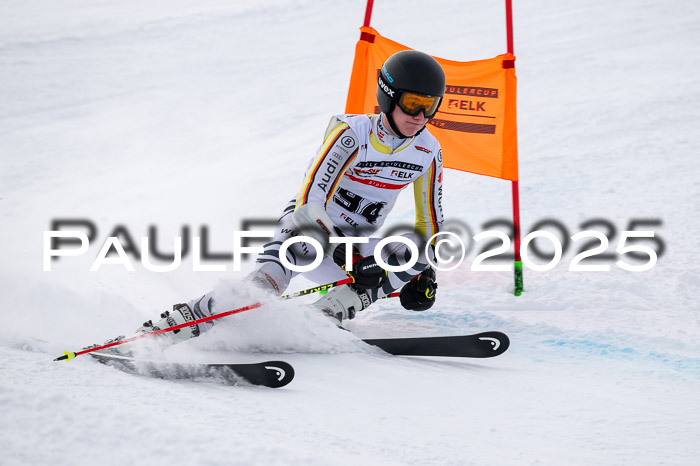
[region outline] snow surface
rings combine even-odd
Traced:
[[[296,366],[297,378],[283,390],[226,386],[210,382],[175,382],[131,376],[82,356],[69,363],[51,362],[52,357],[129,331],[166,308],[219,286],[240,287],[241,272],[192,272],[191,254],[175,272],[161,273],[107,264],[95,273],[88,271],[107,236],[120,224],[137,240],[155,224],[160,250],[168,251],[184,224],[194,233],[208,226],[212,251],[228,252],[243,218],[274,218],[294,192],[332,114],[342,113],[364,3],[304,0],[259,2],[4,0],[0,6],[0,303],[2,318],[0,333],[0,464],[629,464],[697,464],[700,457],[700,320],[697,252],[700,223],[698,154],[700,5],[689,0],[666,1],[536,0],[514,2],[518,86],[521,210],[525,234],[540,220],[554,217],[575,234],[588,219],[608,219],[618,230],[609,252],[631,219],[662,219],[654,229],[667,248],[652,271],[632,274],[611,264],[611,272],[569,272],[573,246],[550,272],[525,271],[526,293],[515,298],[509,272],[471,272],[474,249],[461,269],[441,274],[438,304],[427,313],[409,313],[390,300],[375,304],[348,325],[358,337],[457,334],[499,329],[511,335],[511,350],[494,360],[390,357],[364,345],[353,334],[339,331],[299,302],[271,305],[230,318],[204,336],[167,351],[172,360],[252,361],[283,358]],[[390,38],[438,56],[458,60],[486,59],[506,51],[503,2],[377,0],[371,25]],[[510,217],[510,182],[450,171],[445,174],[444,208],[448,218],[465,221],[476,234],[488,220]],[[99,232],[87,255],[54,261],[51,272],[43,272],[43,233],[54,219],[93,220]],[[412,221],[411,195],[403,195],[392,216],[395,223]]]

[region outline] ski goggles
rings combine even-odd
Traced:
[[[432,118],[437,111],[442,99],[442,96],[432,96],[410,92],[401,92],[397,101],[397,104],[403,112],[411,116],[417,116],[422,110],[427,118]]]

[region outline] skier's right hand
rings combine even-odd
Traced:
[[[358,290],[363,290],[382,287],[387,277],[387,272],[379,266],[373,256],[364,257],[360,255],[358,250],[353,247],[352,262],[352,270],[347,270],[346,265],[346,253],[345,244],[341,244],[334,250],[333,257],[334,262],[344,270],[348,275],[354,279],[354,285]]]

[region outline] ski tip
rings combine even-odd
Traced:
[[[264,385],[265,385],[271,388],[280,388],[289,384],[294,379],[295,373],[293,366],[286,362],[282,361],[267,361],[269,362],[262,363],[267,372]],[[249,379],[251,382],[255,379]]]
[[[54,361],[69,360],[70,360],[76,357],[76,353],[74,352],[64,352],[64,356],[60,356],[54,359]]]

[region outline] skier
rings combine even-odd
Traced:
[[[424,126],[438,111],[445,89],[445,75],[438,62],[426,53],[409,50],[396,53],[386,60],[378,74],[377,99],[381,113],[373,115],[340,115],[332,117],[319,151],[311,160],[298,193],[284,209],[273,240],[264,246],[249,277],[251,281],[278,296],[282,295],[293,277],[299,274],[282,265],[279,255],[281,243],[293,236],[304,235],[315,239],[324,246],[324,257],[319,267],[305,275],[321,284],[352,276],[354,283],[334,288],[313,304],[339,325],[344,319],[351,319],[378,299],[400,289],[400,302],[406,309],[420,311],[430,308],[435,301],[436,277],[426,255],[435,263],[433,249],[424,247],[429,239],[440,230],[442,222],[442,155],[439,142]],[[414,192],[416,215],[415,233],[401,235],[418,246],[419,256],[415,264],[404,272],[387,272],[378,265],[373,253],[379,238],[369,238],[367,242],[348,244],[330,242],[331,237],[368,237],[382,226],[402,190],[412,183]],[[186,304],[177,304],[156,322],[147,322],[136,332],[141,333],[180,324],[227,310],[217,305],[215,293],[209,293]],[[412,256],[407,244],[395,241],[382,249],[381,257],[389,266],[406,265]],[[317,251],[305,242],[295,242],[286,250],[285,257],[292,264],[303,266],[312,263]],[[195,337],[213,325],[207,322],[164,334],[175,342]],[[113,347],[122,353],[127,345]]]
[[[426,240],[439,230],[442,222],[441,195],[442,159],[439,143],[424,127],[438,109],[445,89],[444,73],[437,61],[428,55],[417,51],[402,51],[391,56],[383,65],[378,77],[377,98],[381,111],[380,115],[340,115],[332,118],[318,154],[311,160],[299,193],[284,209],[276,236],[257,259],[257,266],[252,275],[257,282],[265,284],[278,295],[282,294],[296,272],[284,267],[279,260],[279,249],[282,242],[294,234],[300,233],[318,240],[322,244],[328,244],[328,236],[368,237],[380,228],[402,189],[413,183],[416,212],[415,233],[404,236],[418,246],[421,253],[416,264],[406,272],[388,273],[379,267],[373,254],[377,239],[355,245],[352,254],[352,270],[346,272],[355,279],[353,284],[335,288],[313,305],[341,323],[343,319],[350,319],[379,298],[401,289],[400,300],[406,309],[425,310],[433,304],[435,297],[435,275],[424,255]],[[327,256],[314,274],[326,283],[344,277],[346,265],[346,245],[331,244],[326,249]],[[304,243],[296,243],[285,252],[289,263],[307,266],[315,257],[315,250]],[[384,249],[382,259],[390,265],[404,265],[410,257],[405,243],[394,243]]]

